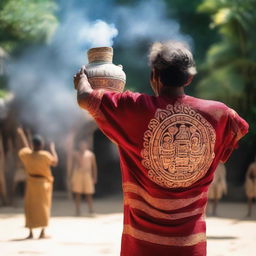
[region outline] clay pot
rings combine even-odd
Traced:
[[[118,92],[123,92],[126,80],[126,76],[122,68],[122,65],[115,65],[112,63],[113,55],[113,48],[109,47],[98,47],[89,49],[87,53],[89,62],[86,68],[88,76],[88,79],[91,85],[95,89],[103,89]]]

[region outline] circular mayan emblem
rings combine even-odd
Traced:
[[[205,175],[209,168],[214,158],[214,148],[216,137],[215,130],[207,120],[203,116],[196,112],[186,105],[177,104],[175,105],[167,105],[166,110],[160,109],[157,110],[154,118],[150,122],[148,126],[149,129],[144,133],[144,141],[142,153],[143,160],[142,163],[148,170],[148,174],[149,178],[161,186],[170,188],[187,187],[191,185]]]

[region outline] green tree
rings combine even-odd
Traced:
[[[170,18],[175,19],[179,22],[181,30],[183,33],[191,36],[193,41],[193,51],[197,64],[201,64],[204,60],[206,52],[210,45],[218,40],[218,36],[216,31],[210,31],[209,28],[210,17],[208,13],[201,12],[197,12],[198,7],[202,1],[174,0],[165,0],[168,7],[167,11]]]
[[[13,56],[27,47],[33,44],[38,44],[47,42],[56,30],[58,23],[55,13],[57,6],[53,0],[1,0],[0,3],[0,65],[1,69],[0,76],[0,98],[6,94],[5,90],[7,82],[6,74],[3,72],[6,59],[4,56]]]
[[[0,47],[4,48],[9,53],[15,50],[22,48],[31,44],[35,44],[48,41],[54,32],[57,27],[58,22],[55,13],[57,6],[53,0],[0,0]]]
[[[202,12],[198,13],[197,9],[201,2],[202,1],[176,0],[163,0],[166,5],[166,12],[169,18],[177,21],[180,26],[180,30],[183,34],[191,36],[193,43],[193,51],[195,58],[197,66],[204,61],[206,52],[210,45],[215,42],[219,39],[217,32],[209,30],[210,17],[208,13],[204,13]],[[145,66],[140,68],[140,76],[138,76],[138,68],[128,62],[130,58],[125,55],[126,49],[124,49],[122,53],[121,50],[118,59],[121,60],[125,65],[125,67],[130,67],[126,70],[128,79],[127,83],[133,85],[133,87],[129,89],[141,90],[146,91],[150,93],[151,91],[148,85],[149,73],[149,69]],[[133,54],[131,55],[137,55],[142,56],[145,51],[145,45],[149,45],[149,42],[145,41],[139,42],[139,40],[133,50],[132,48]],[[129,6],[135,5],[143,0],[115,0],[116,4],[121,4]],[[200,72],[195,78],[192,86],[189,86],[187,89],[188,93],[193,95],[195,86],[201,78]],[[146,58],[142,60],[146,63]]]
[[[255,34],[256,14],[255,15],[256,0],[204,0],[197,10],[200,12],[205,12],[210,14],[212,18],[210,28],[217,30],[221,37],[220,41],[212,45],[207,52],[207,57],[202,70],[204,73],[204,79],[202,79],[197,88],[197,92],[199,96],[204,98],[220,100],[237,109],[246,119],[251,121],[256,112],[256,85],[255,81],[256,75],[256,57],[255,50],[256,38]]]

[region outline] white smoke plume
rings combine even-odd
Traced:
[[[9,63],[10,86],[20,104],[21,114],[20,112],[21,123],[24,122],[35,129],[39,133],[44,135],[50,139],[58,140],[63,139],[63,134],[66,134],[81,119],[87,119],[89,118],[85,111],[80,110],[76,102],[76,93],[73,89],[73,83],[72,78],[74,73],[78,71],[79,67],[87,62],[86,54],[86,50],[92,47],[107,46],[112,46],[113,42],[113,37],[117,36],[118,31],[112,24],[108,24],[101,20],[90,22],[79,15],[75,20],[69,16],[63,23],[58,30],[50,45],[43,47],[30,49],[25,52],[19,59]],[[68,36],[65,31],[72,31]],[[74,30],[74,24],[76,29]]]
[[[162,0],[158,1],[154,0],[149,0],[147,1],[141,1],[137,4],[133,6],[129,7],[119,7],[115,15],[115,19],[120,25],[120,35],[116,40],[122,44],[131,45],[132,47],[140,40],[151,42],[158,41],[174,39],[177,40],[184,41],[191,45],[192,41],[190,36],[184,35],[180,32],[180,26],[178,22],[169,18],[168,18],[166,10],[167,10],[166,5]],[[125,31],[122,34],[121,31]]]
[[[115,24],[108,24],[105,22],[101,20],[97,20],[92,24],[87,24],[87,26],[83,27],[79,32],[78,36],[80,41],[88,41],[92,47],[112,46],[113,44],[113,38],[114,38],[118,35],[118,31],[114,25]]]
[[[120,46],[135,46],[138,40],[145,40],[149,43],[158,40],[173,39],[184,40],[191,44],[191,39],[187,36],[182,35],[179,30],[179,26],[177,22],[167,18],[164,1],[160,0],[141,1],[132,7],[116,6],[113,1],[106,1],[102,0],[94,1],[84,1],[82,6],[78,3],[74,1],[66,7],[64,1],[60,2],[64,9],[60,19],[60,25],[51,43],[45,46],[41,47],[30,48],[18,59],[11,61],[9,67],[9,73],[10,77],[9,84],[17,99],[20,103],[21,121],[31,125],[38,132],[55,139],[62,139],[68,130],[79,120],[87,118],[85,112],[81,112],[76,102],[76,93],[73,88],[72,77],[79,67],[87,62],[86,52],[90,47],[119,45]],[[135,66],[140,55],[131,59]],[[145,57],[147,53],[147,44],[145,47]]]

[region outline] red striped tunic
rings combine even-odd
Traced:
[[[121,251],[121,256],[139,256],[143,255],[152,256],[159,255],[202,256],[206,255],[206,227],[204,216],[207,200],[208,187],[212,180],[215,169],[220,161],[225,162],[237,144],[238,140],[248,132],[248,125],[236,112],[220,102],[202,100],[185,95],[175,98],[163,96],[154,97],[143,94],[129,92],[121,93],[106,92],[101,90],[95,90],[82,104],[93,116],[101,129],[119,148],[122,175],[124,199],[124,220]]]

